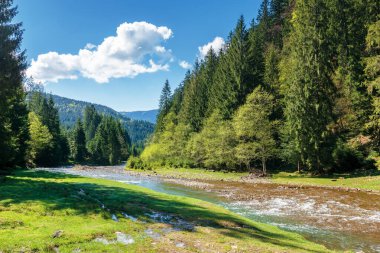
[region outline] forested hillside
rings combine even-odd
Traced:
[[[225,47],[219,51],[210,50],[204,59],[198,59],[181,84],[172,94],[168,81],[164,86],[160,101],[159,114],[154,136],[142,155],[140,163],[129,163],[147,166],[165,165],[179,167],[200,167],[213,169],[248,170],[252,168],[273,169],[289,167],[320,174],[335,171],[350,171],[358,169],[369,169],[379,165],[380,139],[380,106],[379,102],[380,86],[380,40],[379,2],[375,0],[296,0],[263,0],[256,19],[248,23],[243,17],[239,18],[234,29],[229,35]]]
[[[87,106],[93,105],[98,113],[114,117],[121,120],[125,126],[131,139],[131,143],[138,145],[142,145],[148,136],[153,132],[154,128],[154,124],[146,121],[138,120],[134,120],[130,118],[125,116],[118,112],[106,106],[91,103],[67,98],[55,95],[51,95],[58,111],[60,120],[63,126],[72,128],[74,126],[78,119],[83,119],[84,111]]]
[[[122,115],[135,120],[142,120],[147,121],[152,123],[156,123],[157,113],[158,115],[158,110],[156,109],[153,110],[143,111],[122,112],[119,113],[122,114]]]

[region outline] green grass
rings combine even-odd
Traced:
[[[355,188],[359,189],[380,191],[380,175],[377,173],[371,176],[361,175],[340,174],[336,174],[331,176],[321,177],[315,177],[305,174],[294,173],[284,172],[278,172],[280,173],[273,174],[271,180],[272,182],[280,184],[287,184],[306,185],[321,186],[338,187]]]
[[[218,206],[200,200],[163,194],[137,186],[106,180],[86,178],[39,171],[16,171],[11,176],[0,177],[0,252],[54,252],[54,248],[59,248],[59,252],[72,252],[76,250],[82,252],[190,252],[210,249],[221,252],[235,251],[242,252],[328,252],[324,247],[310,242],[297,234],[283,231],[273,226],[254,222],[230,212]],[[151,220],[147,214],[153,211],[171,215],[195,225],[195,229],[170,232],[161,236],[159,240],[154,241],[143,232],[148,228],[159,232],[172,225]],[[116,237],[115,232],[122,232],[134,237],[135,243],[127,245],[123,245],[118,243],[106,245],[94,241],[95,238],[102,237],[113,241]],[[137,222],[122,217],[122,211],[138,218]],[[51,236],[58,230],[64,231],[60,237],[55,238]],[[185,242],[186,248],[178,248],[174,245],[178,242]],[[111,218],[112,213],[118,216],[120,222],[115,222]],[[102,209],[100,202],[107,207]]]
[[[127,170],[134,173],[135,172],[148,175],[152,175],[157,174],[166,177],[180,178],[187,179],[192,179],[215,180],[238,181],[243,177],[248,175],[250,173],[244,172],[231,172],[215,171],[203,169],[191,168],[177,168],[159,167],[161,168],[156,168],[152,170],[130,169],[127,168]]]
[[[272,174],[268,179],[261,178],[264,182],[271,183],[280,184],[303,185],[334,187],[339,187],[354,188],[358,189],[380,191],[380,172],[373,172],[370,176],[362,173],[350,174],[335,174],[330,176],[318,177],[307,174],[300,174],[296,172],[277,172]],[[187,179],[199,179],[210,180],[241,181],[241,177],[247,176],[249,173],[226,172],[214,171],[202,169],[172,168],[156,168],[153,170],[143,170],[127,169],[128,171],[151,175],[155,175],[157,174],[165,177],[169,177]]]

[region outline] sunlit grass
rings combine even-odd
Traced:
[[[87,178],[38,171],[17,171],[13,175],[0,178],[0,252],[54,252],[57,248],[61,252],[110,252],[174,252],[197,251],[211,249],[221,252],[226,252],[237,249],[241,252],[326,252],[325,247],[306,241],[301,235],[283,231],[275,227],[251,221],[210,203],[190,198],[169,195],[160,193],[137,186],[106,180]],[[159,232],[162,227],[169,227],[173,224],[160,223],[149,218],[150,212],[158,212],[182,219],[195,226],[194,230],[182,230],[164,234],[156,241],[146,235],[145,230],[149,228]],[[113,241],[116,237],[115,232],[121,232],[133,237],[134,243],[127,245],[117,243],[106,245],[93,240],[100,237]],[[137,218],[137,222],[123,217],[122,212]],[[175,247],[178,242],[184,243],[185,247],[181,248]],[[111,220],[112,213],[118,217],[118,222]],[[54,238],[54,234],[61,229],[62,235]]]
[[[306,174],[293,173],[285,172],[281,172],[272,175],[271,181],[276,183],[283,184],[295,184],[310,185],[321,186],[344,187],[380,191],[380,175],[375,175],[371,176],[361,175],[337,174],[331,176],[321,177],[316,177]]]

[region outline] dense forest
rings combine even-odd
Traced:
[[[170,166],[175,167],[198,167],[220,170],[248,170],[261,167],[265,174],[267,169],[294,168],[319,174],[337,171],[351,171],[357,169],[369,169],[380,163],[380,3],[375,0],[271,0],[263,0],[257,17],[248,27],[243,17],[239,18],[223,49],[216,53],[212,48],[204,59],[198,59],[177,89],[172,94],[168,80],[163,87],[155,132],[140,158],[132,157],[129,162],[130,167]]]
[[[132,144],[136,146],[142,147],[146,139],[153,133],[154,129],[154,124],[146,121],[140,120],[134,120],[129,117],[110,108],[106,106],[91,103],[67,98],[51,94],[46,95],[51,96],[55,104],[55,106],[58,110],[59,119],[63,127],[68,128],[74,127],[76,123],[79,119],[83,120],[85,108],[89,106],[94,106],[96,110],[99,114],[110,116],[119,119],[126,128]]]
[[[54,103],[52,96],[47,97],[46,94],[39,91],[29,91],[28,107],[29,113],[28,117],[30,137],[27,143],[29,147],[27,151],[27,165],[32,166],[54,166],[64,164],[70,161],[76,163],[105,164],[117,164],[127,159],[131,150],[131,144],[129,136],[124,127],[119,119],[103,114],[99,114],[93,105],[85,107],[83,117],[83,123],[80,117],[76,122],[74,127],[69,129],[62,128],[59,118],[58,111]]]

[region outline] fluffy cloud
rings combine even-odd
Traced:
[[[190,69],[191,68],[191,64],[186,61],[180,61],[179,64],[183,69]]]
[[[208,52],[211,48],[217,53],[219,52],[219,50],[223,48],[225,44],[225,42],[223,38],[219,37],[215,37],[213,41],[208,43],[208,44],[198,47],[200,59],[201,57],[202,59],[206,56]]]
[[[165,48],[162,44],[167,40],[172,37],[173,33],[171,29],[163,26],[159,27],[146,22],[135,22],[133,23],[123,23],[117,28],[116,35],[105,38],[103,42],[99,45],[87,44],[84,49],[80,49],[78,54],[59,54],[56,52],[51,52],[39,55],[36,60],[33,59],[30,67],[27,71],[27,75],[33,77],[36,81],[45,82],[57,82],[62,79],[75,79],[81,76],[92,79],[99,83],[108,83],[110,78],[133,77],[145,73],[151,73],[162,70],[167,71],[169,67],[168,63],[172,60],[171,51]]]

